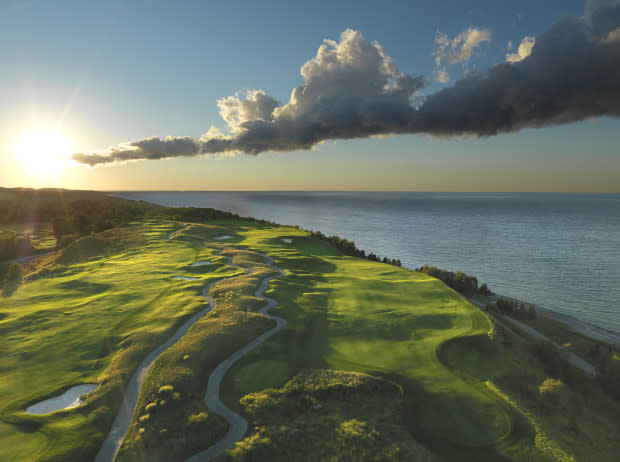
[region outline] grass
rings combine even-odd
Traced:
[[[217,441],[226,431],[226,423],[203,406],[208,374],[225,358],[274,325],[270,319],[255,313],[264,303],[253,295],[263,279],[274,274],[258,251],[270,255],[286,275],[272,280],[266,294],[280,303],[272,312],[287,319],[288,326],[233,365],[222,385],[222,400],[248,417],[250,432],[234,449],[221,456],[222,460],[268,459],[295,460],[590,460],[613,461],[619,451],[619,408],[590,381],[591,396],[574,384],[559,385],[532,353],[529,341],[498,325],[443,283],[426,275],[390,265],[344,256],[328,243],[295,228],[240,221],[223,220],[182,228],[178,222],[145,221],[84,238],[56,255],[31,264],[29,277],[12,295],[1,299],[0,318],[0,460],[92,461],[116,413],[125,384],[142,358],[169,336],[185,320],[206,307],[200,290],[208,283],[220,279],[209,291],[218,303],[214,310],[195,324],[185,336],[158,358],[146,379],[129,432],[119,454],[119,460],[179,461]],[[27,405],[56,394],[73,385],[93,381],[101,384],[81,408],[32,417],[22,411]],[[226,264],[229,256],[237,266],[254,269],[254,275]],[[211,260],[214,265],[191,267],[192,261]],[[190,281],[172,280],[172,276],[199,277]]]
[[[209,243],[221,251],[222,256],[217,258],[231,257],[234,264],[255,270],[252,275],[242,274],[224,279],[213,286],[210,291],[217,303],[213,311],[196,323],[182,339],[160,356],[144,383],[138,404],[136,416],[122,446],[117,458],[118,462],[140,460],[159,461],[183,461],[200,450],[214,444],[225,435],[227,426],[221,418],[209,412],[204,403],[204,397],[210,372],[223,360],[265,331],[273,327],[273,321],[255,312],[263,306],[264,301],[253,296],[264,278],[274,274],[273,270],[264,265],[264,257],[254,252],[236,249],[224,244]],[[176,238],[182,238],[190,233],[199,233],[201,238],[208,238],[208,228],[201,229],[197,226],[192,230],[185,230]],[[250,307],[247,315],[243,312],[245,307]],[[142,420],[146,415],[154,417]]]
[[[489,460],[495,460],[506,441],[531,437],[527,426],[514,427],[515,412],[500,397],[481,382],[455,373],[440,361],[438,350],[443,343],[456,338],[488,335],[491,326],[487,317],[458,294],[434,278],[397,267],[344,256],[322,241],[316,240],[293,228],[262,228],[239,233],[245,238],[240,243],[275,257],[275,264],[287,272],[287,278],[273,280],[267,295],[281,302],[274,312],[290,321],[287,329],[267,341],[236,364],[225,378],[223,397],[230,405],[242,410],[238,402],[245,394],[257,392],[267,387],[279,387],[293,375],[307,368],[326,368],[363,372],[390,378],[402,385],[405,390],[403,421],[419,440],[448,457],[465,450]],[[282,237],[291,237],[294,244],[283,244]],[[485,362],[478,367],[493,368]]]
[[[278,389],[273,388],[247,395],[241,401],[245,414],[250,417],[254,425],[248,436],[232,450],[216,459],[221,462],[242,460],[297,461],[387,460],[410,461],[435,461],[440,460],[417,442],[396,419],[403,399],[402,389],[393,383],[369,375],[349,372],[308,370],[299,374]]]
[[[87,460],[93,458],[119,405],[119,397],[132,372],[143,357],[172,333],[178,325],[206,305],[199,291],[209,280],[237,274],[241,271],[222,264],[188,269],[188,263],[211,257],[213,252],[191,240],[164,240],[170,232],[179,228],[179,224],[150,222],[109,231],[100,235],[85,238],[64,250],[55,260],[40,268],[9,297],[2,298],[0,329],[3,340],[0,344],[0,420],[0,446],[13,457],[0,457],[4,460]],[[22,412],[28,405],[59,393],[73,385],[86,382],[97,382],[101,387],[90,395],[84,406],[72,411],[62,411],[44,416],[31,416]],[[201,280],[186,282],[171,280],[172,275],[190,275],[201,275]],[[20,441],[20,446],[8,445],[9,441]],[[14,453],[14,447],[19,447],[19,455]]]

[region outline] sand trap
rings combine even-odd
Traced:
[[[282,240],[283,242],[288,244],[292,243],[292,239],[290,238],[283,238]]]
[[[83,403],[80,397],[97,389],[98,385],[99,384],[91,383],[74,386],[61,395],[40,402],[30,406],[25,411],[26,413],[34,415],[41,415],[60,410],[67,409],[71,409],[77,407]]]
[[[189,266],[194,267],[209,265],[213,265],[215,263],[208,261],[200,261],[198,262],[193,263]]]
[[[198,280],[201,278],[195,277],[178,276],[174,276],[173,279],[180,280],[192,281],[193,280]]]
[[[221,236],[214,238],[218,240],[230,239],[234,236],[227,235],[223,235]]]

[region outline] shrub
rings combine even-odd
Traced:
[[[157,403],[155,402],[151,402],[145,407],[145,411],[148,412],[149,412],[153,410],[157,407]]]
[[[6,276],[7,283],[14,284],[19,284],[22,282],[24,274],[24,270],[22,266],[18,263],[13,263],[9,265]]]
[[[139,420],[141,422],[145,422],[149,420],[150,418],[150,414],[148,413],[140,417]]]
[[[541,395],[545,395],[556,394],[564,387],[564,383],[561,380],[553,378],[546,378],[538,388]]]
[[[174,387],[171,385],[164,385],[159,388],[159,394],[172,394],[174,390]]]
[[[200,413],[192,415],[188,418],[189,423],[201,423],[207,420],[208,416],[205,412],[200,412]]]
[[[488,287],[486,283],[483,283],[479,288],[479,292],[483,295],[487,296],[491,296],[495,294],[488,288]]]

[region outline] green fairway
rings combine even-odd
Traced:
[[[541,366],[532,362],[527,343],[502,329],[499,334],[489,317],[437,279],[396,266],[343,255],[333,244],[296,228],[239,220],[222,220],[199,224],[147,220],[88,236],[33,265],[24,283],[2,298],[0,360],[0,460],[92,461],[110,428],[127,382],[142,359],[171,335],[181,323],[208,306],[201,292],[207,284],[217,306],[156,360],[143,385],[133,420],[116,460],[181,461],[223,438],[228,424],[203,404],[208,377],[218,364],[275,324],[258,312],[265,302],[254,294],[265,278],[278,274],[264,294],[280,303],[272,312],[286,319],[289,325],[243,357],[226,373],[221,389],[222,400],[248,418],[249,432],[236,448],[221,456],[227,461],[262,455],[278,461],[274,444],[286,452],[303,443],[307,461],[330,452],[343,458],[370,457],[389,460],[427,459],[495,461],[522,460],[573,460],[565,449],[579,439],[564,438],[559,446],[539,423],[538,416],[518,406],[514,398],[546,411],[545,425],[559,425],[561,413],[551,409],[536,387],[548,377]],[[99,386],[80,407],[36,417],[23,412],[28,405],[59,394],[75,384],[97,382]],[[600,432],[590,432],[597,422],[566,398],[566,413],[578,417],[590,441],[604,442]],[[284,276],[265,264],[265,255],[271,256]],[[612,441],[602,451],[601,461],[616,450]],[[615,410],[600,414],[603,423],[610,423]],[[516,378],[525,367],[531,369],[523,380]],[[295,432],[305,425],[309,439]],[[363,452],[346,452],[352,444]],[[199,261],[210,261],[210,265],[190,266]],[[561,397],[574,392],[561,389]],[[323,408],[324,417],[312,412]],[[311,407],[299,407],[300,399]],[[198,279],[176,280],[178,276]]]
[[[211,280],[241,272],[221,264],[190,268],[189,263],[210,258],[213,252],[194,239],[165,240],[167,234],[181,227],[178,223],[151,222],[117,229],[86,238],[61,252],[54,266],[43,269],[10,296],[2,298],[2,320],[0,326],[3,340],[0,345],[0,417],[4,423],[0,428],[0,445],[3,449],[2,460],[34,460],[38,455],[41,459],[78,460],[92,459],[119,404],[119,397],[124,385],[142,357],[159,344],[184,320],[206,305],[199,291]],[[22,412],[28,405],[55,395],[74,384],[97,381],[101,385],[79,409],[40,416],[31,416]],[[201,280],[185,282],[171,279],[175,275],[195,276]],[[19,445],[9,443],[19,441]]]
[[[269,295],[279,300],[281,305],[274,312],[290,321],[287,329],[274,337],[236,364],[226,377],[223,392],[228,404],[236,406],[243,395],[269,387],[278,387],[293,375],[306,368],[330,368],[371,373],[393,378],[405,387],[408,412],[404,417],[413,433],[435,449],[446,450],[447,455],[464,449],[492,461],[508,440],[532,437],[527,426],[514,435],[512,421],[516,413],[495,393],[482,382],[468,375],[458,374],[439,360],[437,352],[443,342],[461,337],[482,336],[487,337],[491,326],[485,315],[439,281],[425,275],[389,265],[343,256],[328,245],[292,228],[247,230],[241,243],[274,256],[279,267],[287,270],[287,278],[273,281]],[[489,368],[489,361],[496,360],[492,356],[476,363],[479,368]],[[292,238],[292,244],[285,244],[281,238]]]

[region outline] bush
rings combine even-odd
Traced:
[[[24,270],[22,266],[18,263],[13,263],[9,265],[6,276],[7,283],[12,284],[19,284],[22,282],[24,274]]]
[[[564,386],[564,384],[561,380],[553,378],[546,378],[543,382],[539,387],[539,393],[542,395],[554,395],[558,393]]]
[[[479,288],[480,295],[481,294],[486,296],[490,296],[494,295],[494,294],[488,287],[486,283],[483,283]]]
[[[200,412],[200,413],[193,415],[189,416],[188,420],[190,424],[191,423],[201,423],[206,421],[208,417],[208,415],[204,412]]]
[[[174,390],[174,387],[171,385],[164,385],[159,388],[159,394],[172,394]]]

